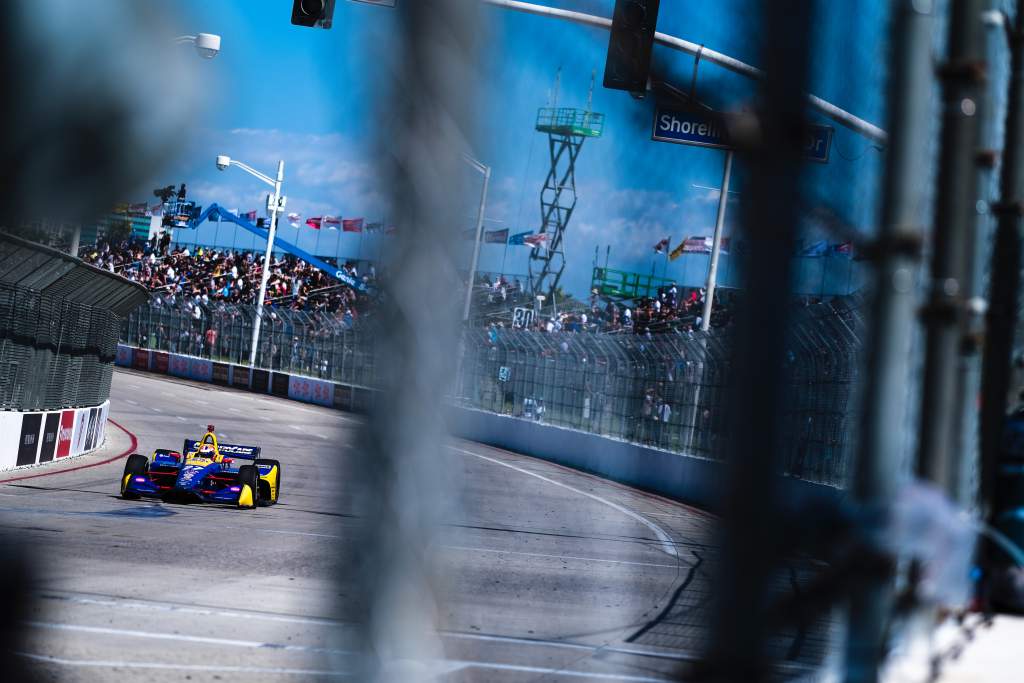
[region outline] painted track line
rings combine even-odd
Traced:
[[[164,663],[108,660],[90,660],[59,658],[52,656],[17,651],[17,655],[36,661],[71,667],[161,670],[183,671],[209,673],[242,673],[332,677],[351,677],[348,673],[323,670],[260,667],[175,664]]]
[[[675,543],[669,534],[658,525],[639,514],[620,505],[595,494],[588,492],[517,466],[480,454],[457,447],[450,446],[454,450],[536,478],[558,487],[574,492],[603,504],[639,522],[653,532],[659,541],[659,546],[664,553],[678,559],[678,553],[675,547]]]
[[[655,563],[575,556],[538,553],[519,551],[451,545],[444,545],[443,548],[471,552],[479,552],[499,554],[506,554],[540,558],[545,558],[565,561],[566,560],[603,563],[625,565],[667,568],[675,570],[679,568],[678,564]]]
[[[101,461],[53,471],[21,476],[0,480],[0,484],[4,484],[29,479],[63,474],[78,471],[111,463],[127,456],[136,451],[138,444],[138,440],[136,435],[120,424],[109,418],[108,422],[116,426],[129,436],[131,442],[128,449],[110,458]]]
[[[229,647],[236,647],[252,649],[260,649],[337,654],[352,654],[351,652],[337,649],[306,646],[279,644],[255,641],[198,636],[192,636],[185,634],[163,633],[137,630],[67,624],[61,623],[28,621],[23,623],[34,628],[87,633],[147,639],[165,640]]]

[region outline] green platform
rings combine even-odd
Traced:
[[[591,288],[597,290],[600,295],[608,297],[626,299],[634,299],[642,297],[652,298],[657,296],[657,291],[659,287],[671,285],[676,281],[648,274],[635,273],[598,267],[593,268]]]
[[[536,131],[564,135],[575,135],[594,138],[602,137],[604,122],[604,114],[571,108],[543,108],[538,111],[536,126]]]

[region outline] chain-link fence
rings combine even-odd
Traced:
[[[264,309],[256,361],[257,367],[363,386],[374,386],[375,359],[368,335],[356,330],[352,321],[329,314],[268,307]],[[139,347],[202,357],[225,362],[249,365],[255,307],[215,303],[203,304],[166,298],[154,297],[151,303],[138,309],[125,319],[121,332],[121,342]]]
[[[725,392],[729,379],[731,344],[728,332],[653,335],[569,333],[546,333],[498,328],[466,331],[453,398],[457,404],[585,431],[701,457],[718,458],[724,451],[731,430],[725,418]],[[850,297],[802,308],[793,330],[788,357],[790,385],[784,428],[785,469],[789,475],[837,486],[844,486],[853,448],[853,397],[857,376],[857,353],[862,323],[860,298]],[[361,386],[376,386],[372,333],[332,314],[266,308],[256,366]],[[254,314],[252,307],[155,299],[129,316],[122,327],[122,341],[131,345],[243,364],[248,364]]]

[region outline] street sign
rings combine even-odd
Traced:
[[[702,113],[656,107],[652,135],[652,140],[664,142],[723,149],[733,149],[722,121]],[[820,163],[828,163],[834,130],[831,126],[809,125],[803,141],[803,154],[806,159]]]

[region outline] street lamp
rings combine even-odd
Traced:
[[[468,155],[463,155],[464,160],[484,176],[478,212],[474,249],[470,269],[463,314],[463,322],[468,320],[471,306],[472,290],[478,264],[488,187],[492,169]]]
[[[217,155],[216,160],[216,167],[222,171],[231,166],[236,166],[254,176],[274,188],[274,194],[268,203],[271,214],[271,220],[267,240],[267,249],[265,254],[260,287],[256,304],[256,317],[253,330],[249,363],[251,367],[255,367],[256,356],[262,320],[262,312],[270,270],[270,266],[274,245],[278,212],[284,208],[284,199],[281,195],[281,185],[283,181],[284,167],[284,160],[279,161],[276,180],[267,175],[260,172],[241,162],[224,155]]]
[[[205,59],[211,59],[217,55],[220,50],[221,42],[221,36],[214,34],[204,33],[200,33],[194,36],[180,36],[174,39],[174,44],[181,44],[190,43],[194,44],[199,55]]]

